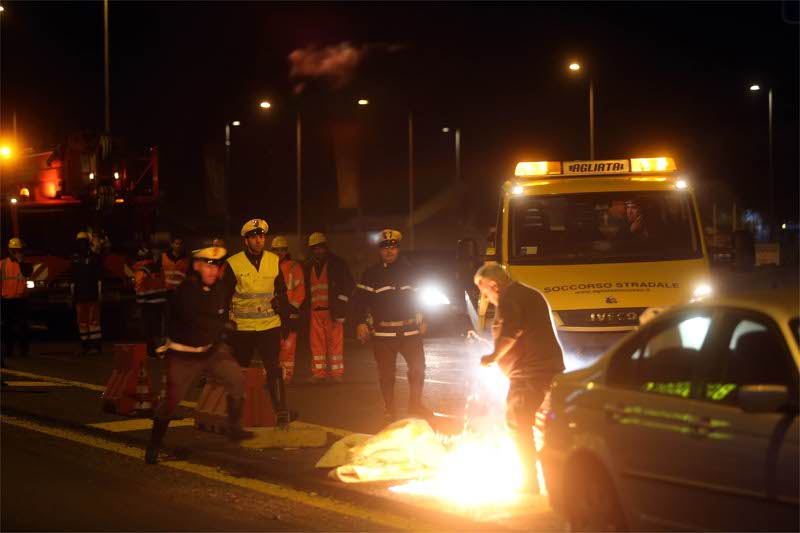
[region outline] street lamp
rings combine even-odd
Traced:
[[[267,101],[263,101],[259,104],[262,109],[267,109],[271,108],[271,103]]]
[[[415,184],[414,167],[414,146],[413,123],[413,112],[409,109],[407,127],[408,137],[408,164],[409,202],[408,225],[408,233],[409,249],[414,251],[415,242],[414,219],[414,188]],[[365,99],[361,99],[356,102],[360,105],[364,106],[369,104],[369,100]]]
[[[594,101],[594,93],[592,76],[589,76],[589,116],[590,150],[590,160],[595,160],[595,124]],[[569,63],[569,69],[573,74],[578,72],[583,68],[580,64],[576,62]]]
[[[225,225],[225,234],[227,235],[230,231],[229,196],[231,176],[231,168],[230,161],[231,157],[230,153],[231,149],[231,127],[237,127],[241,125],[241,121],[235,120],[225,124],[225,149],[224,172],[224,209],[225,213],[224,217]]]
[[[770,235],[773,236],[775,231],[775,225],[777,219],[775,209],[775,187],[773,153],[773,90],[770,86],[768,90],[768,161],[769,183],[770,227]],[[750,91],[756,93],[762,89],[757,83],[750,86]]]
[[[460,128],[456,128],[452,131],[454,131],[455,164],[455,177],[456,185],[460,184],[461,178],[461,132]],[[448,127],[443,127],[441,131],[447,135],[452,129]]]

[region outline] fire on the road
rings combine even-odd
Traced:
[[[481,369],[478,378],[480,383],[468,400],[467,407],[467,418],[464,431],[458,435],[449,437],[437,435],[447,452],[432,475],[392,487],[391,492],[427,496],[447,501],[458,506],[476,506],[515,502],[522,496],[519,490],[524,481],[523,467],[514,442],[502,424],[498,424],[497,405],[503,401],[508,390],[508,380],[496,366]],[[470,417],[470,404],[480,403],[483,410],[482,417],[475,416],[473,421]],[[539,469],[540,486],[544,487],[540,467]],[[479,397],[480,391],[484,392],[484,398]]]

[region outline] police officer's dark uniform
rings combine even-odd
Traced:
[[[411,415],[429,418],[434,414],[422,403],[422,393],[425,376],[425,357],[422,337],[425,327],[419,307],[416,282],[418,278],[412,265],[401,255],[393,263],[380,262],[368,268],[357,285],[353,298],[353,316],[359,330],[365,331],[369,316],[373,320],[372,343],[385,410],[385,418],[389,421],[396,418],[394,391],[397,352],[403,356],[408,367],[409,399],[408,410]],[[380,233],[379,247],[384,248],[397,248],[402,237],[399,231],[385,230]]]
[[[240,367],[232,355],[225,339],[227,317],[225,295],[215,284],[217,280],[217,268],[213,269],[213,278],[203,281],[202,263],[218,266],[227,251],[219,246],[193,251],[193,270],[171,295],[168,304],[167,344],[158,350],[166,350],[167,382],[166,395],[156,410],[151,437],[145,456],[145,461],[150,464],[156,463],[159,450],[169,423],[177,405],[185,396],[192,384],[204,371],[222,382],[227,396],[227,422],[226,433],[231,440],[238,441],[252,437],[252,433],[243,429],[240,423],[243,403],[244,381]]]

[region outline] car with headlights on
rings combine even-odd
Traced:
[[[800,530],[798,499],[800,425],[798,421],[798,293],[796,289],[767,291],[739,297],[720,297],[669,309],[624,338],[591,366],[555,377],[544,419],[541,461],[552,506],[565,515],[573,530],[707,530],[752,531]]]
[[[468,320],[464,295],[465,288],[473,288],[471,275],[467,281],[460,273],[456,254],[448,251],[410,251],[403,254],[414,266],[419,277],[417,284],[417,295],[431,335],[454,335],[465,334],[467,330]]]

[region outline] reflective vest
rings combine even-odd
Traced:
[[[287,287],[287,295],[290,305],[299,310],[305,298],[305,288],[303,272],[301,265],[290,258],[280,263],[280,267]],[[298,316],[290,316],[290,318],[298,318]]]
[[[134,283],[137,303],[148,304],[162,303],[166,302],[166,291],[163,276],[160,272],[152,272],[151,269],[154,264],[153,260],[145,260],[136,263],[133,268],[135,272],[134,277]]]
[[[276,276],[281,275],[278,256],[270,252],[264,251],[257,271],[244,252],[240,252],[229,258],[227,262],[237,280],[234,293],[231,301],[230,316],[236,322],[238,331],[262,331],[281,326],[280,318],[273,308],[274,290],[274,283]]]
[[[7,258],[0,261],[0,272],[2,279],[2,298],[10,299],[17,298],[23,298],[27,296],[27,291],[26,280],[22,273],[19,262]]]
[[[184,280],[189,269],[189,257],[182,257],[176,261],[173,261],[166,252],[162,254],[162,269],[165,285],[168,290],[173,290]]]
[[[317,277],[315,266],[312,265],[310,272],[310,279],[311,309],[313,310],[318,308],[329,309],[329,289],[327,269],[328,263],[326,262],[319,277]]]

